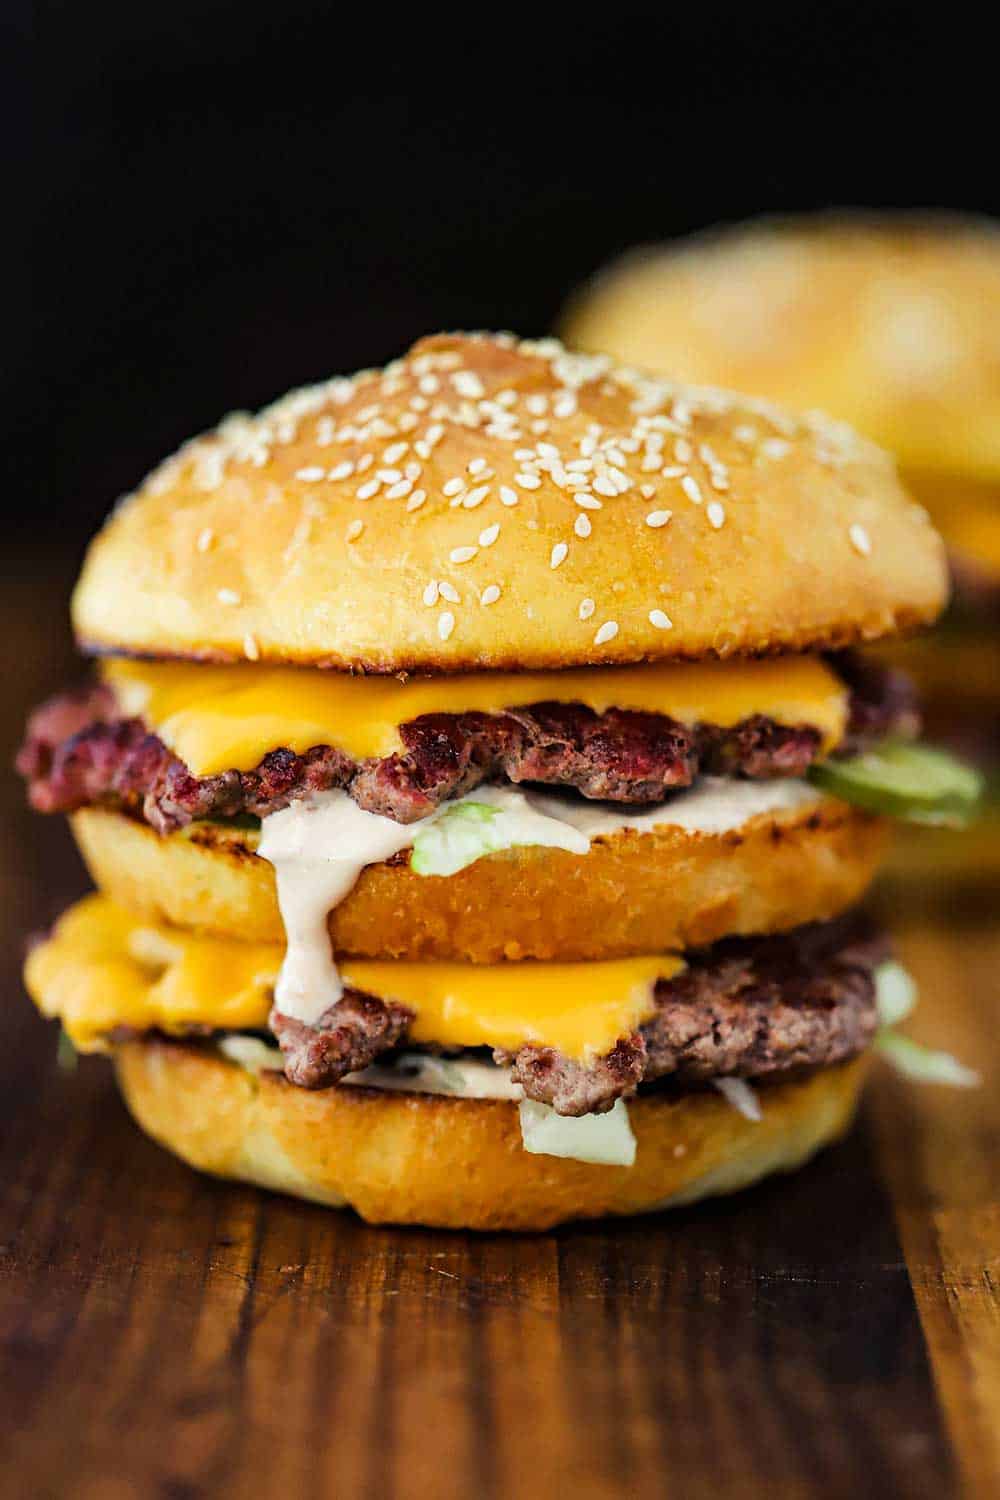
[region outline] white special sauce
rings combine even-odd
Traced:
[[[425,820],[408,825],[362,810],[344,791],[331,791],[296,801],[263,819],[258,853],[275,867],[279,906],[286,934],[286,952],[275,988],[275,1005],[280,1012],[311,1025],[342,997],[343,987],[332,952],[327,925],[328,914],[350,893],[366,865],[382,862],[410,845]]]
[[[327,915],[350,893],[365,867],[383,861],[412,846],[418,836],[463,802],[487,803],[499,811],[491,829],[504,846],[544,845],[586,855],[592,840],[628,830],[641,832],[672,825],[692,832],[717,834],[737,829],[758,815],[799,809],[822,795],[806,782],[795,780],[750,781],[705,777],[694,787],[653,808],[613,808],[605,804],[508,787],[483,787],[442,806],[426,818],[405,825],[362,809],[342,790],[315,793],[263,818],[258,854],[275,868],[279,905],[286,933],[286,953],[274,992],[277,1010],[310,1025],[342,997],[343,987],[331,948]]]
[[[490,1062],[463,1058],[448,1058],[414,1052],[396,1054],[392,1062],[376,1064],[346,1075],[341,1081],[342,1085],[361,1086],[393,1092],[412,1092],[469,1099],[503,1099],[518,1101],[523,1097],[523,1090],[510,1077],[507,1069]],[[284,1058],[279,1048],[258,1038],[239,1034],[229,1034],[219,1038],[216,1045],[223,1056],[251,1073],[272,1072],[283,1074]]]
[[[757,815],[796,810],[819,800],[822,794],[808,782],[791,778],[757,781],[705,776],[693,787],[677,794],[670,800],[648,808],[630,807],[617,808],[605,803],[589,803],[580,798],[569,799],[542,793],[531,793],[532,805],[539,810],[559,818],[592,839],[630,829],[642,832],[661,826],[676,826],[691,832],[718,834],[738,829]]]

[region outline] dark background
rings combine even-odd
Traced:
[[[352,8],[293,0],[223,4],[42,4],[20,31],[29,53],[7,93],[8,141],[28,145],[26,201],[36,204],[24,275],[16,275],[6,369],[14,479],[8,495],[16,540],[63,544],[73,559],[112,501],[171,448],[233,407],[256,407],[294,384],[390,358],[423,332],[442,327],[507,327],[533,334],[549,328],[568,289],[625,246],[764,211],[849,204],[997,210],[995,90],[988,39],[959,8],[814,4],[481,8]],[[19,239],[21,213],[8,219],[8,242]]]

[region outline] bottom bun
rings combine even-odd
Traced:
[[[793,1170],[849,1126],[867,1067],[863,1058],[760,1091],[763,1119],[749,1122],[715,1091],[651,1094],[629,1102],[629,1115],[638,1145],[632,1168],[601,1166],[528,1153],[522,1148],[517,1105],[509,1101],[395,1093],[351,1086],[313,1093],[289,1084],[279,1074],[253,1074],[203,1048],[155,1039],[125,1042],[114,1049],[118,1080],[130,1110],[145,1132],[196,1168],[335,1207],[352,1206],[366,1221],[487,1230],[545,1230],[567,1220],[642,1213],[738,1190],[776,1171]]]

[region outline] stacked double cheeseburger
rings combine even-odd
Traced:
[[[735,1188],[804,1160],[848,1125],[875,1032],[880,939],[851,911],[872,879],[885,839],[881,809],[946,815],[965,792],[933,759],[921,782],[916,712],[905,683],[854,648],[933,620],[946,596],[944,552],[925,515],[900,488],[890,459],[842,426],[715,390],[687,388],[508,335],[428,338],[390,367],[296,392],[254,418],[236,415],[165,463],[116,511],[92,547],[73,604],[81,649],[101,658],[95,684],[35,713],[19,760],[36,809],[66,812],[99,891],[69,911],[27,961],[28,990],[79,1049],[111,1051],[127,1104],[146,1131],[196,1166],[393,1222],[537,1229],[574,1217],[638,1212]],[[906,739],[918,767],[892,786],[855,769],[886,738]]]

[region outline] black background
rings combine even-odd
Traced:
[[[845,204],[997,210],[997,126],[990,43],[957,8],[820,4],[565,7],[363,10],[299,1],[155,4],[40,5],[24,66],[7,95],[8,141],[29,143],[26,201],[37,207],[24,275],[15,277],[8,355],[14,533],[78,549],[113,500],[177,443],[233,408],[257,406],[294,384],[389,358],[423,332],[444,327],[507,327],[533,334],[548,329],[570,287],[625,246],[760,212]],[[24,215],[8,221],[15,242]]]

